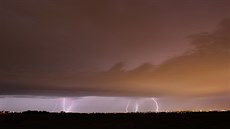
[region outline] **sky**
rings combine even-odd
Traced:
[[[230,110],[230,9],[228,0],[96,0],[64,0],[0,0],[0,85],[0,110],[22,111],[31,109],[52,111],[69,110],[76,112],[126,112],[140,111],[157,111],[155,100],[159,103],[159,111],[198,110]]]

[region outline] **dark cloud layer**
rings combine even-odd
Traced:
[[[229,1],[211,1],[207,2],[195,1],[160,1],[102,1],[42,1],[30,0],[16,1],[3,1],[0,7],[1,23],[0,72],[0,94],[52,95],[120,95],[124,96],[133,95],[147,96],[176,95],[205,95],[228,94],[230,91],[230,70],[229,66],[230,42],[230,20],[228,19],[221,22],[217,29],[212,32],[199,33],[204,30],[212,30],[215,19],[221,19],[229,15],[230,10],[227,7]],[[189,36],[190,44],[186,44],[185,36],[194,32],[198,34]],[[131,66],[139,66],[134,68]]]

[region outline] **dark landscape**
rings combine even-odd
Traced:
[[[230,124],[229,120],[230,116],[230,111],[218,112],[212,111],[214,112],[180,112],[158,113],[92,113],[88,114],[80,113],[53,113],[45,112],[27,111],[22,113],[5,113],[0,115],[0,129],[41,129],[48,128],[63,129],[65,128],[72,129],[130,129],[136,128],[143,129],[155,129],[164,128],[187,129],[230,129]]]

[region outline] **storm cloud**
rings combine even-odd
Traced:
[[[0,94],[5,95],[41,95],[50,96],[54,95],[61,96],[85,96],[89,95],[110,96],[199,96],[211,95],[229,94],[230,90],[230,56],[230,20],[228,19],[222,21],[217,28],[213,27],[216,23],[227,16],[230,11],[227,7],[229,1],[212,1],[208,2],[176,1],[173,5],[168,1],[159,2],[159,1],[108,1],[66,1],[64,4],[59,1],[29,1],[25,0],[21,1],[15,1],[3,1],[0,7],[0,13],[2,18],[1,23],[0,72]]]

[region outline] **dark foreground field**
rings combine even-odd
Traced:
[[[182,113],[130,113],[108,114],[85,114],[63,113],[33,113],[20,113],[0,114],[0,129],[44,129],[48,128],[53,129],[132,129],[136,128],[141,129],[157,129],[161,128],[180,129],[230,129],[230,112],[204,112]]]

